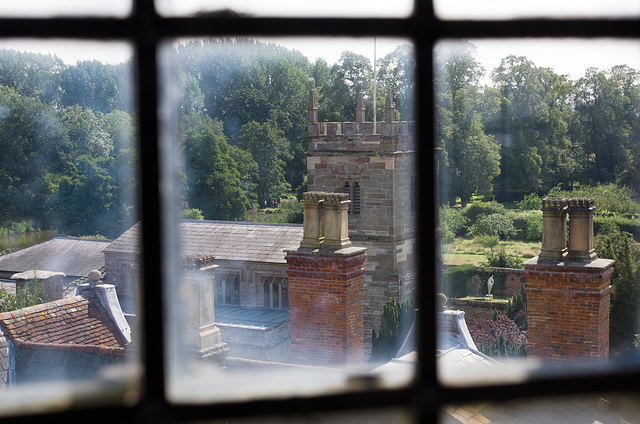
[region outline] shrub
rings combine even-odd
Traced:
[[[484,247],[491,249],[491,250],[498,245],[500,240],[498,236],[497,235],[493,235],[481,234],[476,239],[479,244],[480,244]]]
[[[186,209],[181,211],[181,219],[200,220],[204,220],[204,218],[202,210],[194,208],[190,208],[192,209]]]
[[[483,323],[476,317],[472,318],[468,323],[469,330],[479,351],[491,357],[500,358],[527,357],[527,331],[521,330],[512,318],[500,314],[493,320],[487,320]]]
[[[613,352],[624,352],[631,349],[637,331],[636,327],[638,318],[638,304],[640,300],[640,245],[627,233],[616,232],[609,234],[602,234],[595,238],[595,249],[599,257],[616,260],[612,277],[612,288],[610,304],[610,345]]]
[[[488,266],[493,267],[505,268],[522,269],[522,258],[516,255],[507,254],[504,248],[500,248],[497,253],[491,252],[487,257]]]
[[[596,215],[594,218],[594,235],[603,234],[610,234],[618,232],[624,232],[632,234],[636,240],[640,240],[640,219],[635,219],[617,215]]]
[[[640,214],[640,204],[634,202],[631,195],[632,191],[628,188],[619,186],[613,183],[607,184],[600,184],[596,186],[586,186],[575,189],[572,191],[562,191],[558,185],[550,190],[546,197],[559,197],[576,198],[581,197],[594,199],[597,208],[595,212],[599,214],[610,213],[627,214],[629,215]]]
[[[475,236],[484,235],[497,236],[502,240],[514,239],[517,236],[518,232],[514,225],[511,217],[503,213],[496,213],[490,215],[482,216],[477,219],[476,223],[469,228],[469,233]]]
[[[526,294],[525,285],[523,284],[518,292],[509,300],[506,311],[506,316],[513,320],[516,324],[521,330],[528,330],[527,309],[527,299]]]
[[[542,201],[540,197],[534,193],[530,193],[532,194],[525,195],[522,201],[518,202],[517,206],[521,211],[540,210],[542,206]]]
[[[2,308],[2,312],[7,312],[20,309],[38,304],[47,302],[48,300],[47,296],[46,296],[43,283],[33,278],[32,280],[28,281],[20,288],[16,287],[16,294],[14,295],[7,292],[4,287],[0,287],[0,298],[4,303]]]
[[[443,271],[443,292],[447,297],[452,298],[466,297],[470,292],[470,286],[473,276],[477,271],[476,266],[471,264],[449,267]]]
[[[394,297],[387,300],[381,311],[379,334],[373,329],[372,336],[372,349],[371,362],[385,362],[394,357],[404,341],[413,322],[415,313],[415,308],[412,302],[408,301],[400,304],[397,299]]]
[[[531,210],[527,211],[515,212],[512,216],[514,226],[519,232],[520,238],[526,241],[536,242],[542,240],[543,222],[542,212],[539,210]]]
[[[471,226],[475,224],[479,217],[484,216],[495,214],[501,214],[505,212],[505,208],[502,204],[495,201],[491,201],[489,202],[475,202],[468,205],[463,211],[463,215],[467,220],[467,225]]]
[[[444,206],[440,208],[440,225],[442,232],[442,243],[447,244],[452,242],[456,236],[464,234],[464,228],[467,218],[463,216],[462,210],[458,208],[452,208],[448,206]]]

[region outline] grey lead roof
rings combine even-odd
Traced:
[[[277,263],[286,263],[284,250],[294,250],[299,247],[303,236],[303,226],[294,224],[274,224],[220,221],[188,220],[179,221],[179,235],[183,244],[181,251],[186,254],[204,255],[213,254],[217,260],[228,260]],[[115,240],[105,251],[116,253],[138,253],[140,249],[141,224],[140,221]]]
[[[11,271],[15,273],[34,270],[61,272],[69,276],[80,276],[87,275],[90,271],[104,266],[104,249],[110,244],[112,240],[89,240],[66,237],[56,237],[50,240],[0,256],[0,271]]]

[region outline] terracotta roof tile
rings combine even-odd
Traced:
[[[18,345],[35,349],[66,349],[76,350],[80,349],[97,353],[121,356],[117,353],[124,350],[125,343],[116,327],[96,296],[91,291],[82,295],[30,307],[15,311],[0,314],[0,322],[4,327],[12,341]]]

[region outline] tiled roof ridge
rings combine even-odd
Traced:
[[[99,242],[108,243],[109,243],[113,241],[113,239],[95,239],[82,237],[72,236],[66,236],[62,235],[64,236],[54,236],[50,239],[48,240],[59,239],[73,240]]]
[[[121,347],[111,347],[95,345],[68,344],[48,343],[42,343],[30,342],[18,339],[11,339],[14,345],[19,348],[33,350],[64,351],[73,351],[91,354],[105,355],[108,356],[121,357],[125,356],[125,348]]]
[[[99,349],[121,348],[128,343],[119,331],[96,295],[92,290],[73,297],[54,301],[0,314],[0,322],[5,329],[8,337],[15,343],[28,343],[24,346],[56,346],[72,346],[72,350],[79,350],[78,346],[94,346],[95,353],[106,354]],[[88,318],[93,320],[94,324],[80,324],[75,320],[76,314],[84,314]],[[48,343],[42,342],[49,339]]]
[[[258,226],[269,226],[292,227],[296,228],[298,227],[302,228],[304,224],[286,223],[277,223],[261,222],[239,221],[208,220],[194,220],[182,219],[178,222],[205,224],[212,224],[235,225]]]

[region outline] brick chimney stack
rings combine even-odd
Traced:
[[[593,212],[596,208],[592,199],[567,199],[545,198],[543,202],[543,241],[540,255],[524,263],[524,276],[527,282],[528,342],[529,357],[553,361],[568,361],[576,359],[609,359],[609,311],[611,287],[610,283],[614,260],[598,259],[593,248]],[[569,249],[566,240],[566,219],[568,213],[569,219]]]
[[[304,193],[304,236],[299,249],[285,252],[288,268],[290,306],[292,362],[306,365],[357,366],[364,364],[363,312],[364,272],[365,249],[352,247],[348,237],[347,208],[349,203],[347,193]]]

